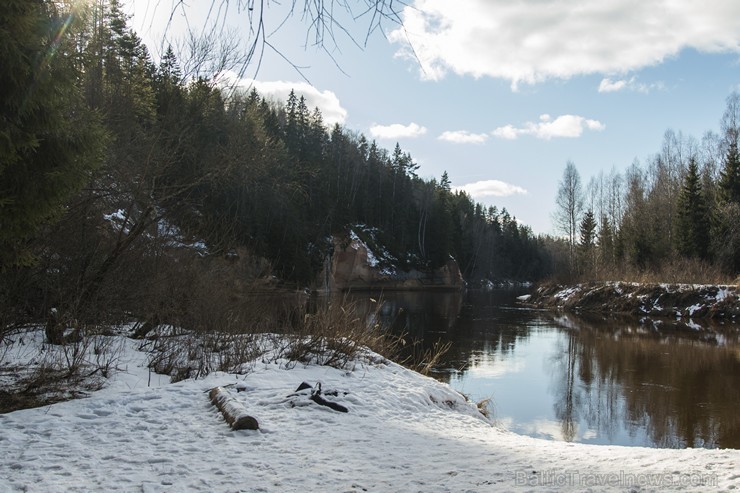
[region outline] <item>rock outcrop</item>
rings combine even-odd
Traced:
[[[464,281],[457,262],[451,257],[442,267],[428,271],[415,270],[401,271],[385,259],[381,260],[357,235],[352,234],[347,238],[333,237],[333,252],[325,261],[322,276],[323,289],[331,291],[383,289],[400,290],[457,290],[464,288]]]

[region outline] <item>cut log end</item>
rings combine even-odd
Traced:
[[[259,425],[257,421],[254,417],[247,415],[242,415],[231,424],[232,430],[255,430],[259,429]]]

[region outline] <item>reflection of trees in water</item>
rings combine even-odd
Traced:
[[[590,429],[599,431],[599,435],[608,437],[609,441],[613,441],[618,432],[622,412],[620,387],[613,384],[613,378],[606,372],[602,373],[597,361],[595,345],[584,344],[579,340],[580,334],[576,331],[568,331],[564,340],[559,341],[559,345],[551,361],[553,365],[552,377],[555,381],[555,397],[554,410],[556,417],[561,421],[562,439],[569,441],[575,440],[579,422],[584,419]]]
[[[529,336],[530,329],[522,320],[522,312],[501,311],[501,306],[511,306],[516,295],[522,293],[515,290],[495,291],[439,292],[417,292],[391,291],[383,293],[363,292],[350,293],[346,299],[355,303],[359,314],[367,316],[377,316],[377,321],[397,334],[406,334],[409,341],[418,341],[423,351],[430,348],[438,341],[452,341],[452,346],[443,359],[441,371],[435,375],[438,379],[449,382],[452,369],[458,371],[461,378],[468,368],[483,364],[489,364],[495,356],[513,351],[518,341]]]
[[[355,304],[359,316],[377,316],[379,323],[399,333],[405,332],[424,339],[427,334],[446,333],[453,328],[462,306],[463,295],[459,292],[446,292],[435,293],[394,291],[385,293],[363,292],[350,293],[346,299]]]
[[[518,343],[530,337],[531,327],[526,321],[535,316],[530,312],[511,310],[516,296],[523,293],[516,290],[503,289],[490,291],[472,291],[467,294],[455,332],[451,336],[453,346],[447,359],[456,362],[455,367],[459,370],[458,379],[463,379],[465,374],[469,369],[479,367],[494,368],[513,353]]]
[[[567,441],[572,441],[575,437],[578,425],[577,426],[578,417],[577,412],[581,407],[581,394],[575,387],[575,380],[576,366],[578,359],[576,352],[578,348],[576,342],[573,337],[567,337],[567,348],[560,348],[556,358],[556,365],[562,370],[554,374],[559,377],[559,390],[557,393],[557,399],[554,405],[556,415],[561,422],[563,439]]]
[[[575,440],[580,422],[612,443],[624,429],[639,443],[643,434],[657,447],[740,447],[740,336],[736,331],[719,332],[719,330],[681,331],[672,326],[665,330],[635,325],[634,321],[607,322],[579,317],[559,315],[556,322],[566,329],[550,362],[555,396],[554,412],[561,423],[563,439]],[[543,312],[510,310],[515,293],[446,293],[390,292],[383,295],[379,293],[354,293],[347,298],[356,303],[357,310],[394,331],[421,340],[424,350],[439,340],[454,342],[442,365],[459,370],[457,379],[463,379],[466,371],[477,366],[494,367],[509,356],[521,342],[530,338],[539,325],[551,331],[552,321],[543,319]],[[435,374],[438,379],[449,381],[451,372]]]
[[[681,334],[642,330],[623,326],[619,329],[594,326],[578,318],[574,323],[579,327],[568,331],[567,342],[554,358],[557,399],[555,411],[562,424],[565,440],[573,439],[579,411],[589,427],[612,438],[621,423],[634,434],[644,429],[652,443],[661,447],[740,447],[740,416],[737,412],[740,401],[740,360],[736,347],[715,347],[702,341],[707,335],[699,333]]]

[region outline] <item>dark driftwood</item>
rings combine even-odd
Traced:
[[[259,429],[258,421],[253,417],[249,415],[243,405],[230,395],[228,391],[221,387],[214,387],[209,393],[209,397],[211,401],[221,412],[227,422],[233,430],[255,430]]]
[[[347,413],[348,409],[344,406],[340,404],[334,402],[328,401],[322,397],[317,393],[315,393],[310,396],[310,399],[316,403],[330,408],[336,411],[341,412]]]
[[[330,408],[336,411],[341,412],[347,413],[348,409],[344,406],[340,404],[324,399],[321,395],[321,384],[319,381],[313,389],[309,398],[311,400],[316,403]],[[296,392],[312,388],[308,383],[302,382],[300,386],[296,390]]]

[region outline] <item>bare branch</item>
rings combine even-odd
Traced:
[[[306,25],[305,48],[309,46],[320,48],[344,74],[334,53],[341,52],[342,37],[362,50],[366,47],[372,34],[380,30],[384,37],[383,27],[385,23],[403,27],[401,15],[402,9],[409,6],[405,1],[393,0],[365,0],[359,13],[354,13],[351,3],[345,0],[291,0],[284,4],[276,0],[228,0],[211,0],[208,12],[202,22],[198,21],[200,27],[196,28],[188,15],[187,5],[184,0],[173,0],[168,15],[168,22],[162,42],[163,47],[176,13],[182,16],[189,32],[186,44],[189,48],[181,58],[189,63],[191,70],[200,77],[213,64],[207,53],[196,53],[215,46],[215,39],[226,33],[231,37],[236,36],[227,27],[227,15],[235,10],[238,15],[244,15],[245,26],[238,31],[248,33],[249,37],[242,57],[221,60],[223,68],[228,68],[243,77],[249,68],[253,68],[255,78],[261,66],[267,47],[289,64],[304,80],[308,81],[303,69],[289,58],[270,38],[285,27],[290,18],[297,17]],[[366,18],[367,23],[363,39],[359,42],[348,23],[358,23]],[[267,24],[268,10],[277,13],[282,12],[276,23]],[[162,0],[157,0],[155,9],[159,8]],[[412,54],[418,59],[412,46]],[[194,60],[188,60],[188,56],[193,56]]]

